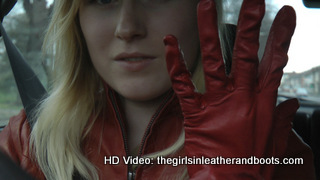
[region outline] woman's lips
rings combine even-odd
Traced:
[[[120,66],[128,71],[135,72],[140,71],[144,69],[152,63],[152,62],[155,58],[156,57],[140,53],[121,53],[114,58],[115,60]]]

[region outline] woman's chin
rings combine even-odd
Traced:
[[[157,101],[172,87],[169,87],[165,89],[150,89],[150,90],[143,88],[133,90],[129,90],[117,91],[121,97],[127,100],[139,102],[144,102]]]

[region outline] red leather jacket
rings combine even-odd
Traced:
[[[97,167],[100,179],[127,179],[131,174],[131,166],[125,164],[122,158],[127,156],[128,150],[126,136],[126,128],[122,117],[121,110],[118,105],[116,95],[110,90],[107,97],[107,106],[105,112],[105,118],[101,115],[95,122],[90,133],[83,142],[83,150],[87,158]],[[147,154],[167,148],[174,143],[180,134],[183,127],[183,118],[177,98],[171,93],[157,111],[151,119],[140,146],[139,155]],[[42,173],[29,155],[29,143],[30,127],[26,118],[25,112],[22,110],[19,115],[11,118],[9,123],[0,134],[0,148],[25,170],[37,179],[45,179]],[[300,157],[304,158],[304,165],[278,165],[274,175],[274,179],[291,179],[315,179],[312,153],[308,146],[303,143],[293,131],[289,138],[288,147],[285,157]],[[171,165],[157,165],[142,165],[137,168],[135,172],[135,179],[173,179],[176,173],[182,171],[183,166],[174,167]],[[119,158],[119,165],[113,165],[105,164],[105,157],[114,156]],[[183,156],[183,149],[173,156]]]

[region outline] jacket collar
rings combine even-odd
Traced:
[[[119,108],[120,102],[117,93],[107,85],[105,85],[106,98],[106,106],[105,110],[96,120],[86,140],[84,149],[89,160],[95,164],[101,172],[108,172],[107,177],[113,177],[113,179],[127,179],[130,174],[137,177],[145,177],[151,175],[149,179],[157,174],[161,175],[164,171],[173,170],[162,165],[153,166],[147,165],[141,165],[134,171],[131,164],[127,165],[121,159],[129,156],[126,128],[123,111]],[[169,90],[165,96],[163,101],[150,120],[141,142],[138,155],[139,157],[166,149],[175,143],[181,133],[183,125],[183,118],[177,97],[173,92],[173,90]],[[105,156],[105,157],[115,156],[120,158],[120,163],[116,166],[108,166],[101,163]],[[152,175],[148,173],[152,171]],[[103,178],[103,173],[101,175]]]

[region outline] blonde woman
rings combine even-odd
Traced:
[[[219,35],[226,33],[221,21],[221,1],[215,0],[55,0],[54,12],[46,37],[46,47],[54,52],[54,81],[48,97],[42,102],[34,116],[36,122],[34,126],[30,127],[23,110],[18,116],[12,118],[1,134],[0,141],[1,149],[25,170],[37,179],[166,179],[296,179],[314,179],[311,152],[290,129],[290,121],[297,108],[297,102],[294,100],[275,107],[277,90],[287,58],[286,54],[295,25],[294,11],[288,6],[280,11],[274,23],[264,57],[259,65],[257,57],[259,29],[264,12],[264,0],[244,0],[240,15],[233,54],[231,74],[226,75],[223,60],[224,54],[228,43],[219,41]],[[304,158],[304,164],[299,166],[271,165],[236,165],[236,163],[215,165],[213,159],[218,158],[266,158],[300,157]],[[197,90],[191,81],[191,75]]]

